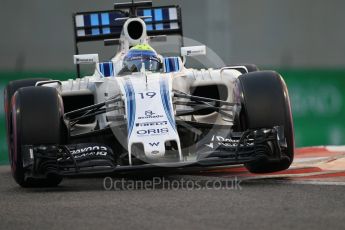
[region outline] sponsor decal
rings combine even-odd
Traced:
[[[155,114],[156,113],[154,113],[150,110],[146,111],[145,112],[145,116],[151,116]]]
[[[74,55],[74,64],[88,64],[97,63],[99,62],[99,58],[98,54],[84,54],[80,55]]]
[[[148,144],[152,146],[152,147],[157,146],[158,147],[160,143],[161,142],[153,142]]]
[[[159,154],[159,151],[153,151],[150,153],[154,155]]]
[[[73,155],[75,159],[86,158],[86,157],[99,156],[107,156],[108,152],[108,150],[106,147],[102,146],[89,146],[91,147],[87,147],[74,150],[70,150],[71,154]]]
[[[197,56],[206,55],[206,46],[192,46],[188,47],[181,47],[181,56]]]
[[[139,130],[137,131],[137,135],[141,136],[148,135],[164,135],[169,133],[169,129],[167,128],[161,128],[159,129],[145,129]]]
[[[155,126],[160,126],[167,125],[167,121],[160,121],[156,122],[150,122],[140,123],[136,123],[136,127],[140,127]]]
[[[76,61],[80,63],[81,62],[93,62],[93,59],[91,58],[83,58],[85,59],[81,58],[76,58]]]
[[[235,140],[230,138],[225,138],[221,136],[219,136],[213,135],[210,143],[208,144],[206,144],[204,145],[212,149],[213,149],[217,148],[218,146],[225,147],[225,148],[228,147],[228,148],[233,147],[237,147],[239,143],[239,140]],[[253,141],[248,142],[250,143],[247,142],[247,145],[251,146],[254,145]],[[216,147],[215,146],[216,144]]]
[[[147,110],[146,112],[145,110],[145,115],[143,116],[138,117],[138,119],[152,119],[161,118],[165,117],[162,115],[158,115],[151,110]]]

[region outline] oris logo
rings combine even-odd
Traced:
[[[138,130],[137,133],[139,135],[160,135],[169,133],[169,129],[167,128],[163,128],[159,129],[152,129],[142,130]]]

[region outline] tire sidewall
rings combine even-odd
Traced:
[[[12,98],[11,103],[12,101],[11,112],[11,129],[9,130],[12,140],[12,142],[9,147],[10,147],[9,152],[10,150],[10,159],[12,174],[14,178],[18,184],[22,185],[26,182],[24,177],[25,173],[23,168],[23,164],[22,157],[20,150],[21,143],[20,124],[21,123],[20,116],[17,115],[18,110],[17,105],[21,104],[20,103],[20,100],[15,93]]]

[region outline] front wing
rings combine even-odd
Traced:
[[[74,176],[94,174],[112,174],[124,172],[152,170],[169,171],[184,168],[188,168],[242,164],[260,160],[279,161],[285,156],[283,153],[286,148],[285,139],[278,134],[281,133],[279,126],[271,129],[249,130],[245,132],[232,132],[230,137],[224,138],[221,136],[221,132],[209,133],[201,139],[195,147],[195,159],[191,160],[185,159],[181,160],[162,162],[148,162],[140,161],[141,163],[129,165],[120,157],[126,155],[126,153],[121,154],[115,153],[112,148],[102,143],[91,143],[60,145],[56,145],[22,146],[23,160],[23,165],[27,173],[27,177],[34,178],[46,177],[48,175]]]

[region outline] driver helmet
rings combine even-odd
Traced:
[[[130,72],[139,72],[142,68],[143,64],[146,71],[157,72],[161,69],[161,62],[156,52],[150,45],[146,44],[140,44],[131,48],[125,56],[123,60],[123,69],[125,69]]]

